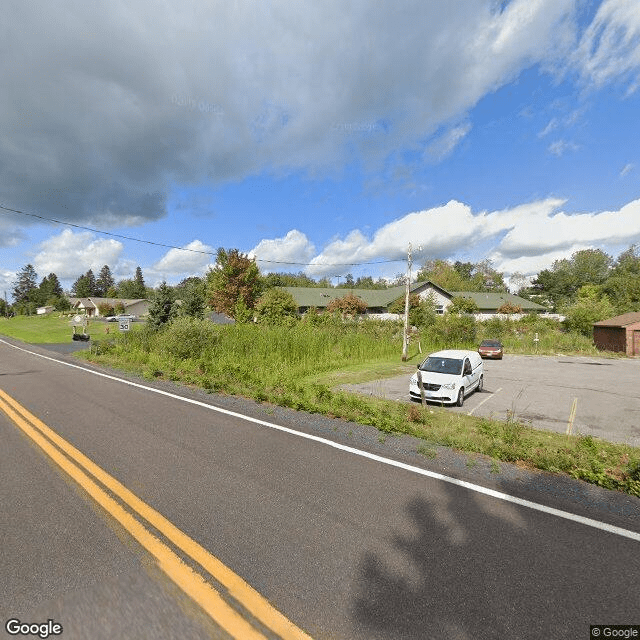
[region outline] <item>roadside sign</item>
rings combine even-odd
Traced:
[[[129,331],[130,329],[130,321],[127,317],[126,319],[119,319],[119,327],[120,331]]]

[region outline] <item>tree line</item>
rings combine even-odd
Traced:
[[[154,291],[146,287],[141,268],[137,267],[134,277],[116,282],[108,265],[104,265],[97,277],[89,270],[75,280],[70,293],[73,297],[148,298],[152,300],[150,315],[159,326],[178,315],[203,317],[207,308],[241,322],[256,317],[275,315],[293,316],[298,312],[293,298],[280,288],[285,287],[333,287],[328,277],[316,280],[303,273],[272,273],[262,276],[255,261],[237,249],[218,248],[215,265],[203,278],[191,276],[173,287],[164,282]],[[550,268],[540,271],[531,282],[520,274],[513,274],[509,281],[518,285],[517,295],[544,305],[548,310],[566,315],[566,327],[590,335],[593,322],[615,315],[640,310],[640,249],[632,245],[615,259],[600,249],[589,249],[576,252],[569,258],[555,261]],[[416,272],[416,281],[429,280],[447,291],[508,292],[503,275],[493,267],[490,260],[474,262],[428,260]],[[56,274],[51,273],[37,285],[37,275],[32,265],[28,265],[18,273],[13,292],[15,313],[34,313],[36,307],[49,304],[60,310],[68,303]],[[370,276],[355,277],[348,273],[334,288],[339,289],[383,289],[406,283],[404,274],[399,274],[390,282],[381,278],[375,280]],[[363,307],[345,291],[343,310],[338,302],[334,302],[332,310],[354,313]],[[470,313],[474,310],[464,307],[465,299],[454,299],[456,311]],[[394,312],[402,308],[403,301],[394,302]],[[4,299],[0,304],[0,311],[7,313]],[[417,309],[419,301],[413,300],[410,308]]]
[[[58,310],[64,311],[70,308],[69,297],[76,297],[80,298],[89,297],[139,299],[147,298],[152,291],[146,287],[141,268],[137,267],[134,277],[116,282],[108,265],[104,265],[96,277],[91,269],[76,279],[67,295],[63,290],[58,277],[55,273],[51,273],[38,284],[38,276],[33,265],[29,264],[18,272],[16,279],[12,284],[13,305],[9,305],[6,300],[0,300],[0,315],[16,314],[27,315],[35,313],[38,307],[51,306]]]

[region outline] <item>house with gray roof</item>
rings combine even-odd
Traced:
[[[125,313],[139,317],[147,314],[149,309],[150,300],[142,299],[103,298],[98,297],[90,297],[86,298],[69,298],[71,304],[71,308],[76,312],[83,313],[89,317],[101,317],[99,306],[104,305],[114,307],[121,302],[124,307]]]

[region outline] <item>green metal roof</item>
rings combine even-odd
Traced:
[[[382,290],[335,288],[294,287],[281,287],[293,296],[299,307],[311,307],[324,308],[334,299],[343,297],[350,293],[359,297],[371,308],[385,308],[394,301],[405,295],[405,286],[401,285]],[[481,311],[494,311],[507,302],[520,306],[525,311],[544,311],[546,307],[509,293],[459,292],[449,292],[434,284],[427,281],[412,284],[411,288],[412,292],[426,285],[430,285],[449,297],[460,296],[470,298],[475,301]]]
[[[471,299],[477,304],[480,311],[489,310],[493,311],[499,308],[506,303],[510,303],[521,307],[523,312],[530,311],[546,311],[545,307],[534,302],[525,299],[510,293],[494,292],[449,292],[453,297],[463,297]]]
[[[405,290],[404,285],[382,290],[335,288],[295,287],[283,287],[281,288],[290,293],[294,298],[299,307],[311,307],[324,308],[334,299],[343,297],[351,293],[359,297],[366,303],[368,307],[385,307],[395,300],[403,295]]]

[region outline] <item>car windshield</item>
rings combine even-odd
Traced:
[[[463,361],[458,359],[435,357],[429,357],[424,361],[420,367],[422,371],[442,373],[446,374],[459,375],[462,370]]]
[[[491,340],[486,340],[482,342],[480,346],[485,347],[493,347],[500,348],[501,346],[500,342],[499,341]]]

